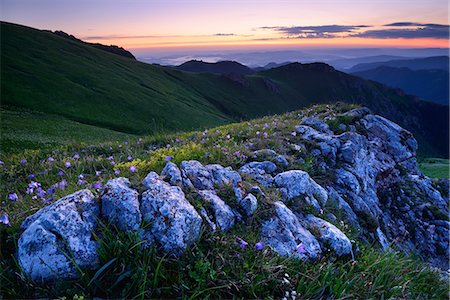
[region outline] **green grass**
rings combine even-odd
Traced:
[[[1,157],[9,154],[18,153],[28,149],[35,150],[46,150],[53,149],[60,146],[70,144],[80,144],[84,143],[97,144],[117,140],[123,141],[133,137],[133,135],[119,132],[99,127],[84,124],[69,120],[61,116],[23,110],[14,110],[0,109],[1,120],[0,124],[1,146]]]
[[[11,111],[26,109],[32,114],[38,112],[50,117],[57,116],[78,123],[130,134],[149,134],[200,129],[271,114],[286,112],[318,103],[333,103],[337,101],[362,104],[412,131],[420,141],[420,152],[432,155],[446,155],[448,151],[448,111],[440,106],[419,101],[376,83],[363,80],[328,68],[323,65],[292,65],[260,72],[243,78],[240,83],[225,76],[210,74],[197,74],[179,71],[166,67],[147,64],[106,52],[47,32],[9,23],[2,22],[0,26],[1,34],[1,105]],[[42,126],[38,124],[28,129],[30,135],[59,136],[59,126]],[[15,129],[13,122],[5,136],[11,136]],[[16,144],[19,150],[30,144],[25,141],[23,145]],[[11,142],[2,138],[2,144]],[[90,143],[88,133],[85,142]],[[7,150],[14,147],[6,145]]]
[[[419,169],[427,176],[431,177],[432,178],[449,178],[450,176],[450,162],[448,159],[434,158],[424,158],[426,159],[419,160],[418,165]]]
[[[100,243],[100,269],[89,271],[84,270],[80,279],[40,285],[29,280],[22,274],[15,257],[17,241],[21,233],[19,226],[24,219],[45,205],[42,201],[25,193],[30,174],[46,189],[64,179],[68,184],[64,190],[57,188],[53,198],[57,199],[85,187],[98,194],[100,190],[92,189],[91,184],[97,182],[105,183],[109,178],[116,177],[113,170],[120,169],[121,175],[130,178],[133,186],[139,188],[144,177],[151,170],[159,172],[164,164],[164,156],[171,155],[176,163],[188,159],[197,159],[203,163],[216,163],[237,168],[245,162],[241,155],[249,155],[253,149],[271,148],[291,159],[304,155],[290,149],[286,144],[286,138],[295,143],[301,143],[301,139],[290,134],[306,111],[298,111],[246,122],[226,125],[203,132],[164,134],[88,146],[75,144],[51,149],[43,149],[5,156],[0,169],[0,213],[7,213],[11,222],[11,227],[0,226],[0,295],[6,298],[36,298],[41,297],[56,298],[64,296],[75,299],[99,297],[106,298],[212,298],[281,298],[288,292],[296,291],[298,299],[338,299],[347,298],[380,299],[398,298],[407,299],[446,299],[448,295],[448,284],[439,277],[439,273],[431,269],[416,257],[411,257],[394,251],[382,252],[372,245],[356,243],[360,250],[355,253],[355,260],[339,259],[329,255],[315,262],[305,262],[279,257],[267,247],[262,251],[254,251],[254,244],[259,241],[259,224],[274,213],[270,203],[279,199],[280,195],[273,191],[266,190],[266,199],[258,199],[259,205],[255,215],[244,223],[239,223],[230,232],[213,234],[203,231],[202,236],[180,259],[163,255],[153,249],[141,249],[142,243],[136,234],[117,231],[114,227],[104,225],[104,219],[95,234]],[[325,105],[312,107],[309,111],[330,116],[349,109],[348,105],[333,106],[330,111]],[[317,168],[315,159],[307,156],[302,168],[312,170],[311,175],[315,180],[326,180],[313,172]],[[359,234],[345,225],[335,224],[350,237]],[[249,242],[249,246],[243,250],[236,241],[237,236]],[[15,202],[8,200],[8,193],[17,192],[20,201]],[[80,174],[84,175],[87,185],[77,186],[77,181]],[[130,173],[128,168],[131,164],[138,165],[138,172]],[[225,189],[218,192],[225,200],[231,192]],[[188,194],[186,198],[196,205],[195,199]],[[71,168],[63,167],[66,160],[71,162]],[[248,181],[242,188],[249,189],[252,182]],[[49,156],[55,158],[54,162],[47,161]],[[113,167],[110,162],[110,156],[116,163]],[[262,136],[263,131],[269,134],[266,138]],[[63,169],[64,175],[57,175]]]

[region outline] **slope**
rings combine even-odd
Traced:
[[[1,87],[2,108],[8,110],[25,109],[58,116],[77,122],[126,133],[139,134],[203,128],[274,113],[280,113],[318,103],[329,103],[339,101],[362,104],[391,119],[413,132],[420,141],[420,150],[434,156],[448,156],[448,111],[437,105],[423,102],[377,83],[367,81],[335,70],[323,63],[307,64],[296,63],[248,75],[222,75],[206,73],[197,74],[160,66],[146,64],[99,50],[88,45],[57,36],[51,33],[8,23],[1,23],[2,46]],[[43,132],[39,126],[33,130],[37,133]]]
[[[434,69],[436,70],[412,70],[408,68],[396,68],[385,66],[380,66],[380,67],[359,72],[351,73],[353,75],[380,82],[388,86],[400,88],[406,92],[406,93],[416,95],[426,100],[445,105],[448,105],[449,97],[449,72],[444,70]]]
[[[433,57],[406,59],[396,60],[382,61],[370,63],[364,63],[358,64],[348,70],[349,73],[353,73],[376,68],[377,67],[381,66],[398,67],[396,68],[406,67],[412,70],[436,69],[449,71],[449,56],[433,56]]]

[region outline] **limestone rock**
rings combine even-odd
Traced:
[[[240,173],[246,174],[253,178],[258,183],[266,187],[270,187],[273,182],[273,177],[270,175],[278,169],[275,164],[269,161],[265,161],[263,162],[251,162],[246,164],[239,169]]]
[[[321,253],[321,248],[315,237],[301,225],[299,221],[292,211],[281,202],[279,201],[274,203],[276,214],[275,216],[264,223],[261,228],[261,236],[265,243],[281,256],[292,257],[300,259],[316,259]]]
[[[227,231],[233,227],[235,223],[235,217],[231,209],[223,200],[218,197],[214,191],[204,190],[198,192],[198,193],[202,199],[202,201],[207,212],[210,211],[208,219],[214,222],[217,227],[222,231]]]
[[[96,227],[100,209],[96,200],[89,190],[81,190],[73,194],[69,195],[46,207],[26,219],[21,226],[25,229],[18,242],[18,261],[23,270],[31,279],[39,281],[44,280],[67,279],[76,278],[80,276],[70,258],[71,256],[80,269],[92,269],[97,267],[99,262],[97,251],[98,246],[93,237],[92,232]]]
[[[344,233],[332,224],[322,219],[316,217],[312,215],[306,215],[306,221],[308,230],[313,233],[320,242],[323,247],[331,250],[339,256],[352,254],[352,245],[350,241]]]
[[[290,171],[284,172],[277,175],[274,180],[275,184],[280,188],[281,188],[284,193],[286,200],[290,200],[295,198],[300,197],[308,204],[319,210],[323,206],[326,204],[328,197],[326,190],[315,182],[306,172],[299,170],[292,170]]]
[[[137,191],[130,188],[130,183],[128,179],[123,177],[114,179],[108,181],[104,188],[101,196],[102,206],[102,214],[110,223],[115,225],[118,228],[125,231],[135,230],[139,229],[142,219],[142,217],[139,208],[139,195]]]
[[[152,184],[148,185],[148,190],[142,194],[141,207],[141,212],[144,220],[150,224],[149,229],[159,246],[166,252],[173,253],[177,255],[181,255],[187,247],[193,244],[199,237],[202,221],[194,207],[189,203],[180,187],[176,186],[172,186],[160,179],[155,178],[154,174],[150,173],[146,178]]]
[[[182,176],[185,183],[186,181],[186,186],[190,186],[190,182],[194,188],[201,190],[211,190],[214,188],[211,175],[209,171],[199,162],[194,160],[186,161],[181,162],[180,167]]]

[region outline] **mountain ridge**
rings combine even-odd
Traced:
[[[204,73],[191,73],[160,66],[150,65],[111,54],[87,45],[38,30],[14,24],[1,23],[2,37],[2,107],[31,109],[44,113],[60,115],[70,120],[132,134],[147,134],[162,131],[188,130],[220,125],[225,123],[293,110],[317,103],[329,103],[340,101],[365,105],[414,132],[420,141],[421,151],[448,156],[448,132],[445,125],[448,119],[448,112],[437,105],[422,102],[393,89],[340,72],[325,64],[292,64],[247,75],[230,76]],[[31,47],[19,47],[25,44]]]

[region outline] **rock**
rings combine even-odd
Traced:
[[[367,115],[371,113],[369,109],[365,107],[360,107],[362,108],[356,108],[346,112],[340,115],[345,116],[352,117],[360,119]]]
[[[329,128],[328,124],[327,124],[321,120],[315,117],[306,117],[302,120],[301,124],[310,126],[316,130],[329,134],[332,134],[331,130]]]
[[[248,195],[239,202],[239,204],[244,211],[247,216],[249,216],[253,215],[253,214],[257,208],[258,203],[256,197],[250,193]]]
[[[369,139],[374,140],[382,140],[381,147],[383,152],[384,151],[388,154],[397,162],[403,161],[416,155],[417,146],[417,142],[413,137],[411,133],[405,130],[396,124],[380,116],[366,115],[361,121],[368,133]]]
[[[281,202],[279,201],[274,203],[276,214],[275,216],[262,224],[261,231],[261,237],[265,243],[281,256],[292,257],[299,259],[317,259],[321,253],[320,245],[313,235],[301,225],[296,216]]]
[[[270,174],[275,172],[278,169],[274,163],[267,161],[262,162],[251,162],[246,164],[239,169],[240,173],[246,174],[253,178],[258,183],[266,187],[270,187],[273,182],[273,178]]]
[[[212,181],[212,177],[209,171],[199,162],[194,160],[188,161],[182,161],[180,166],[183,182],[186,182],[186,187],[191,185],[197,189],[202,190],[210,190],[214,189],[213,183]]]
[[[217,228],[216,224],[212,221],[211,220],[205,208],[203,207],[202,206],[199,210],[199,212],[200,216],[204,219],[212,232],[215,232]]]
[[[358,180],[355,175],[354,175],[348,171],[340,168],[335,171],[335,177],[336,175],[335,183],[354,192],[354,193],[358,194],[361,192],[361,188],[359,183]]]
[[[345,221],[357,229],[360,229],[360,226],[358,222],[358,218],[348,203],[340,196],[336,190],[331,187],[327,187],[329,197],[326,206],[334,212],[334,211],[341,216],[342,220]]]
[[[235,223],[235,217],[231,209],[223,200],[218,197],[214,191],[204,190],[198,192],[199,196],[202,198],[203,206],[209,214],[207,215],[212,217],[207,218],[214,222],[220,230],[224,232],[227,231],[233,227]]]
[[[286,200],[291,200],[298,197],[302,198],[306,204],[314,207],[315,209],[320,210],[320,208],[326,204],[328,197],[326,190],[319,185],[310,177],[308,173],[300,170],[292,170],[290,171],[284,172],[277,175],[274,179],[275,184],[280,188],[281,188]]]
[[[102,207],[102,214],[110,223],[115,225],[118,228],[125,231],[137,230],[140,226],[142,218],[139,208],[139,195],[137,191],[130,188],[130,183],[128,179],[123,177],[110,180],[106,184],[101,195]]]
[[[146,178],[151,179],[151,185],[146,185],[149,189],[142,194],[141,207],[141,212],[144,220],[151,224],[149,230],[163,251],[177,255],[181,255],[187,247],[193,244],[199,238],[202,220],[192,205],[187,201],[183,192],[178,186],[172,186],[160,179],[156,179],[151,172]]]
[[[289,163],[286,158],[282,155],[277,154],[274,150],[268,149],[262,149],[253,152],[253,158],[259,161],[271,161],[283,168],[288,167]]]
[[[161,180],[159,176],[156,172],[151,172],[144,178],[143,183],[144,188],[148,189],[152,187],[154,184],[159,183],[160,179]]]
[[[308,230],[313,233],[320,242],[323,247],[331,250],[339,256],[352,254],[352,245],[350,241],[345,234],[332,224],[322,219],[316,217],[312,215],[306,215],[306,221]]]
[[[98,267],[99,261],[97,251],[98,245],[91,232],[96,228],[100,209],[96,200],[89,190],[81,190],[73,194],[69,195],[46,207],[26,219],[21,226],[25,229],[18,242],[18,261],[24,272],[32,279],[38,281],[46,281],[60,279],[70,279],[77,278],[81,275],[73,263],[72,259],[80,269],[92,269]]]
[[[221,188],[224,187],[229,186],[233,189],[236,199],[238,202],[245,197],[245,191],[242,187],[242,179],[238,172],[232,170],[232,168],[230,167],[225,168],[218,164],[212,164],[205,166],[212,176],[214,186]]]
[[[165,177],[165,178],[171,185],[175,185],[182,186],[182,177],[181,172],[177,165],[172,162],[168,162],[161,172],[161,176]]]

